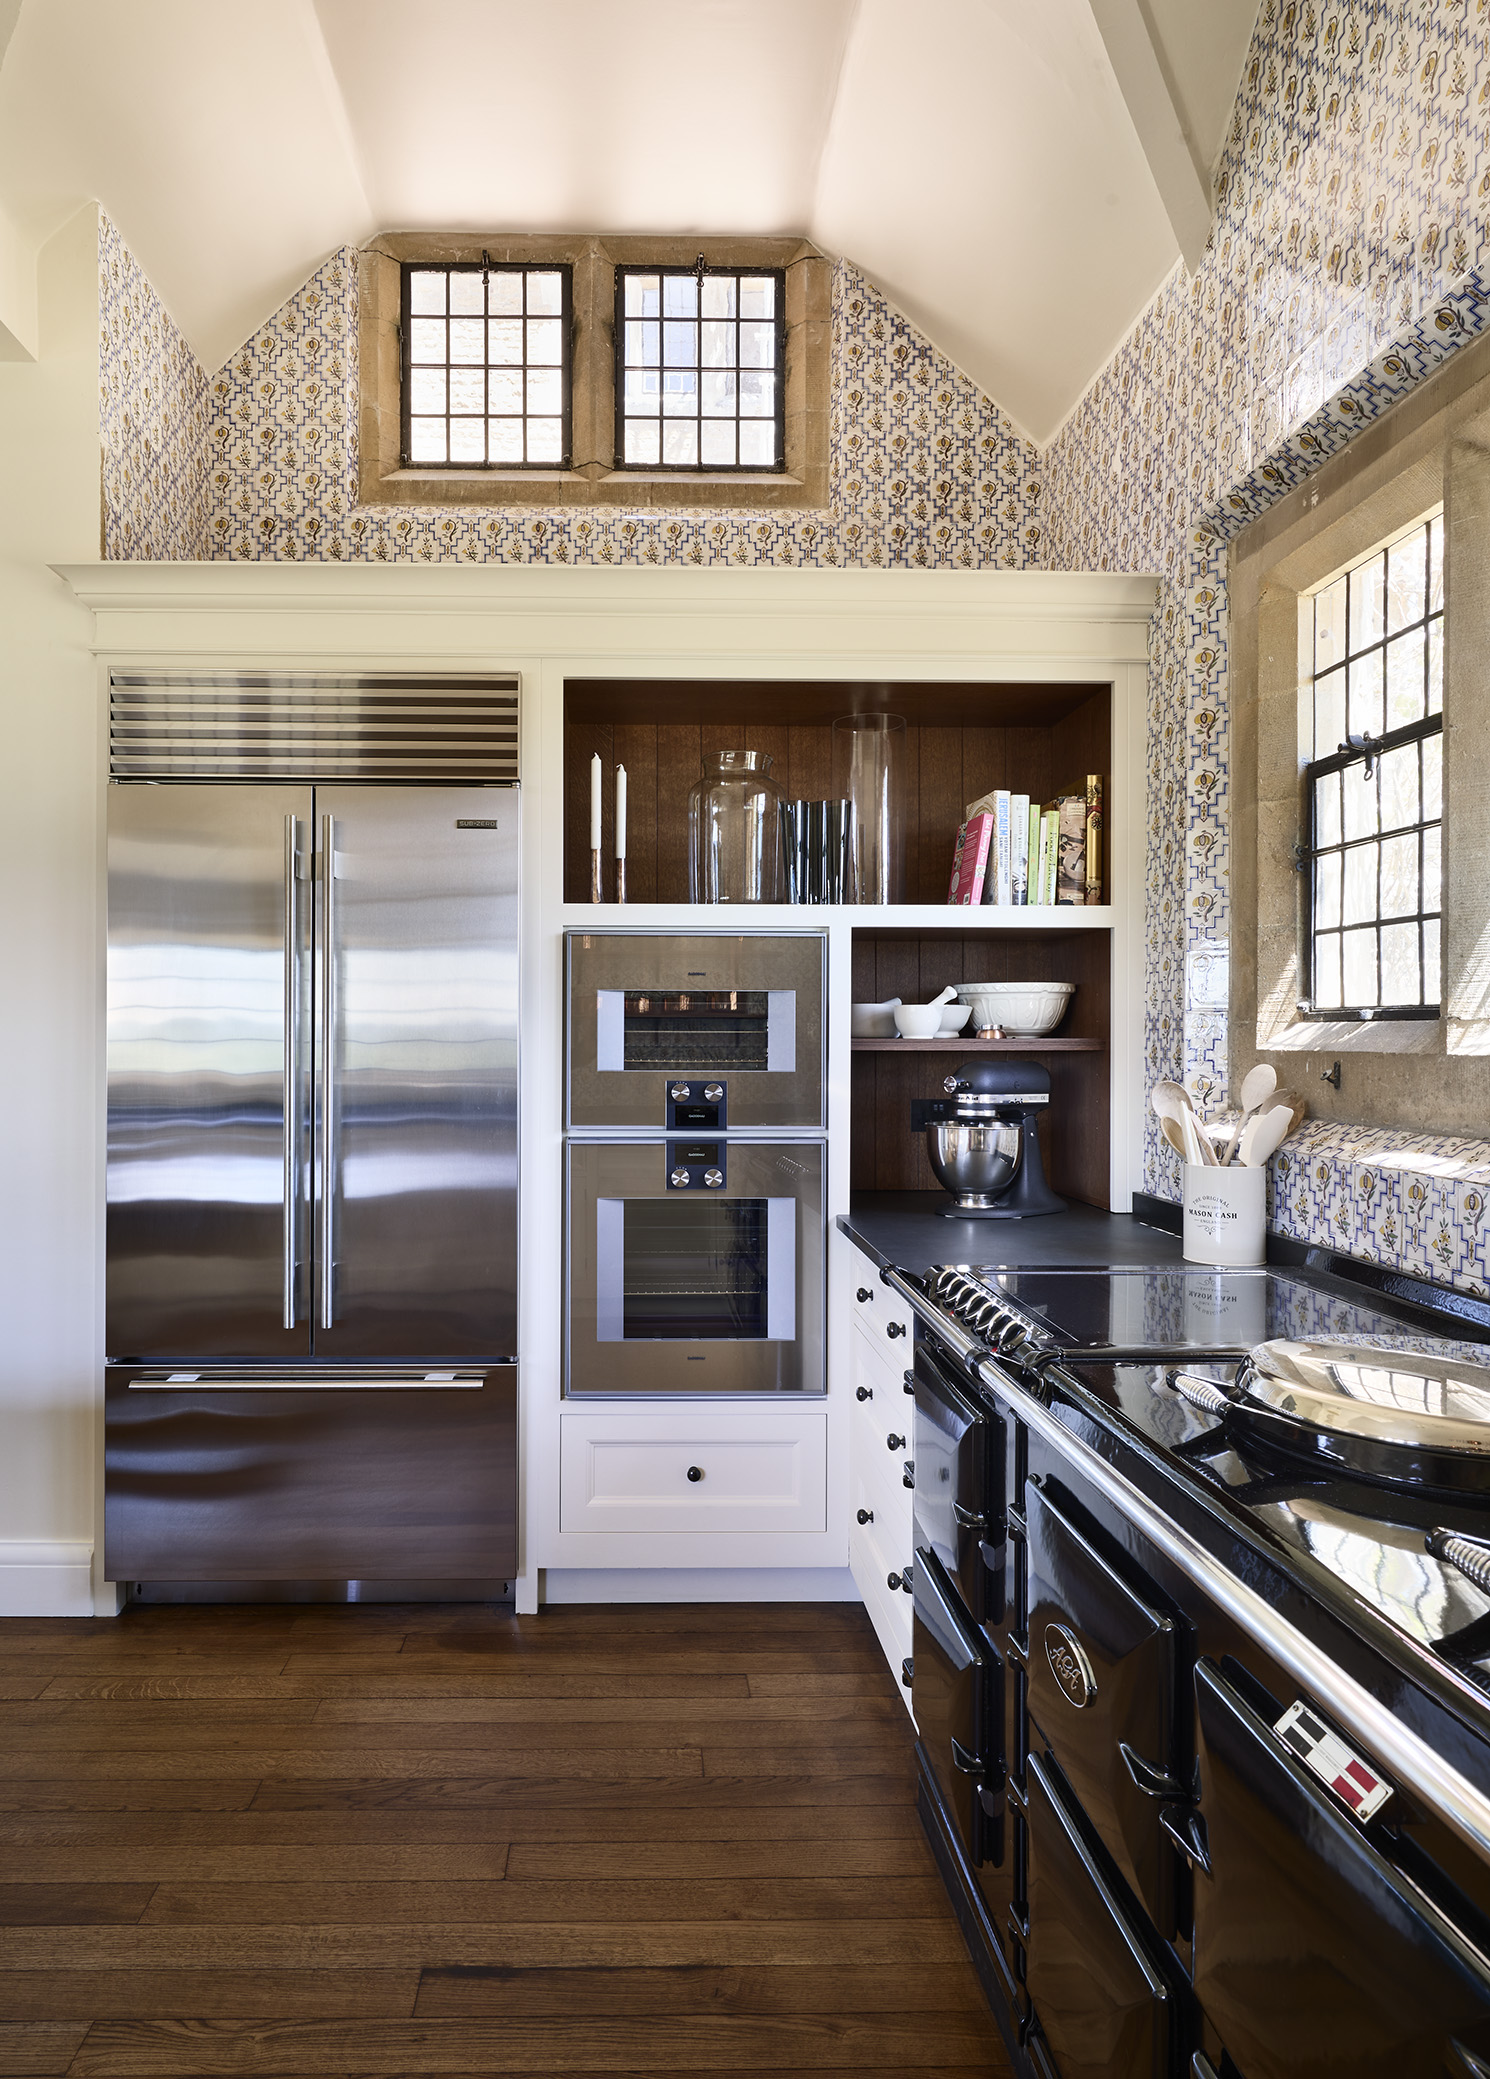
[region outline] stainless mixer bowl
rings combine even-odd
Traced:
[[[985,1120],[948,1120],[929,1123],[926,1130],[928,1156],[935,1175],[959,1205],[982,1209],[1012,1184],[1018,1169],[1022,1150],[1023,1128],[1020,1122],[993,1118]]]

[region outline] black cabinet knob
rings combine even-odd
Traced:
[[[888,1337],[892,1339],[903,1336],[906,1332],[905,1325],[893,1321],[887,1325],[886,1333]]]
[[[861,1526],[869,1524],[874,1521],[873,1511],[860,1508],[857,1512],[857,1521]]]
[[[687,1471],[687,1478],[690,1483],[699,1483],[704,1477],[702,1468],[695,1466],[690,1466]]]
[[[892,1451],[904,1449],[907,1443],[907,1438],[903,1435],[892,1432],[886,1436],[886,1447]]]
[[[856,1388],[856,1400],[860,1402],[867,1402],[873,1398],[872,1390],[862,1385]]]
[[[862,1287],[857,1288],[856,1297],[860,1303],[872,1301],[874,1295],[871,1289]]]
[[[898,1572],[892,1571],[887,1576],[887,1584],[891,1590],[898,1590],[902,1585],[902,1577]]]

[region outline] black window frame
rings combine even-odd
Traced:
[[[400,468],[421,472],[451,472],[490,476],[531,475],[544,477],[573,470],[573,263],[565,261],[454,261],[423,259],[400,262]],[[411,279],[414,273],[460,274],[510,274],[557,273],[561,278],[561,459],[551,462],[464,461],[420,462],[411,461]],[[446,426],[450,417],[447,394]]]
[[[1419,755],[1419,815],[1415,821],[1385,830],[1378,814],[1375,829],[1358,838],[1347,837],[1343,818],[1345,775],[1359,772],[1368,782],[1384,757],[1404,747],[1444,736],[1443,710],[1428,712],[1432,650],[1432,623],[1446,621],[1447,585],[1442,605],[1434,609],[1425,575],[1423,614],[1354,651],[1347,645],[1338,668],[1347,670],[1357,657],[1366,657],[1419,627],[1423,627],[1424,714],[1377,736],[1366,733],[1348,735],[1332,754],[1307,761],[1303,768],[1303,836],[1295,851],[1297,869],[1304,875],[1300,1013],[1314,1020],[1371,1023],[1391,1021],[1435,1022],[1442,1016],[1442,767],[1438,817],[1423,817],[1422,760]],[[1345,862],[1350,852],[1367,845],[1377,846],[1377,896],[1371,917],[1359,921],[1377,932],[1377,971],[1380,978],[1380,934],[1384,926],[1417,924],[1419,983],[1427,982],[1423,926],[1435,920],[1439,925],[1439,1000],[1415,1004],[1321,1005],[1315,995],[1317,871],[1321,859],[1337,855],[1340,860],[1340,922],[1323,928],[1341,939],[1348,928],[1344,921]],[[1388,839],[1419,833],[1418,908],[1412,912],[1382,917],[1380,848]],[[1319,845],[1316,821],[1318,781],[1341,774],[1341,824],[1338,840]],[[1423,840],[1429,831],[1437,832],[1439,847],[1439,908],[1423,909]],[[1322,677],[1311,632],[1310,740],[1317,730],[1316,686]],[[1437,527],[1438,555],[1443,553],[1442,512],[1435,510],[1403,533],[1407,537],[1424,527],[1431,545],[1433,528]],[[1396,536],[1341,573],[1349,581],[1404,536]],[[1348,588],[1344,618],[1347,631],[1350,624]]]
[[[747,478],[786,475],[785,419],[786,357],[786,269],[738,264],[708,264],[701,260],[692,265],[665,265],[643,262],[616,264],[615,277],[614,470],[633,475],[661,475],[684,478]],[[771,464],[631,462],[625,460],[625,374],[625,285],[628,278],[639,275],[694,279],[701,284],[709,276],[773,280],[775,344],[775,461]],[[694,418],[701,426],[704,416],[698,411]],[[737,429],[741,422],[737,407],[734,420]]]

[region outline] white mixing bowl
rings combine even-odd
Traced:
[[[997,1025],[1011,1038],[1036,1038],[1052,1033],[1063,1017],[1077,985],[1067,983],[1030,982],[1026,983],[967,983],[959,986],[959,999],[971,1006],[973,1027],[978,1030]]]

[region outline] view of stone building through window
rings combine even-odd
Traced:
[[[780,470],[783,466],[784,273],[711,269],[701,265],[694,269],[617,268],[617,467],[675,470]]]
[[[1315,1011],[1375,1016],[1434,1016],[1440,999],[1442,732],[1444,576],[1442,515],[1438,511],[1378,548],[1312,596],[1312,671],[1305,695],[1309,757],[1305,777],[1309,825],[1303,861],[1311,877],[1305,991]]]
[[[446,266],[410,265],[403,269],[403,457],[405,464],[466,468],[567,468],[570,448],[570,269],[465,263]]]

